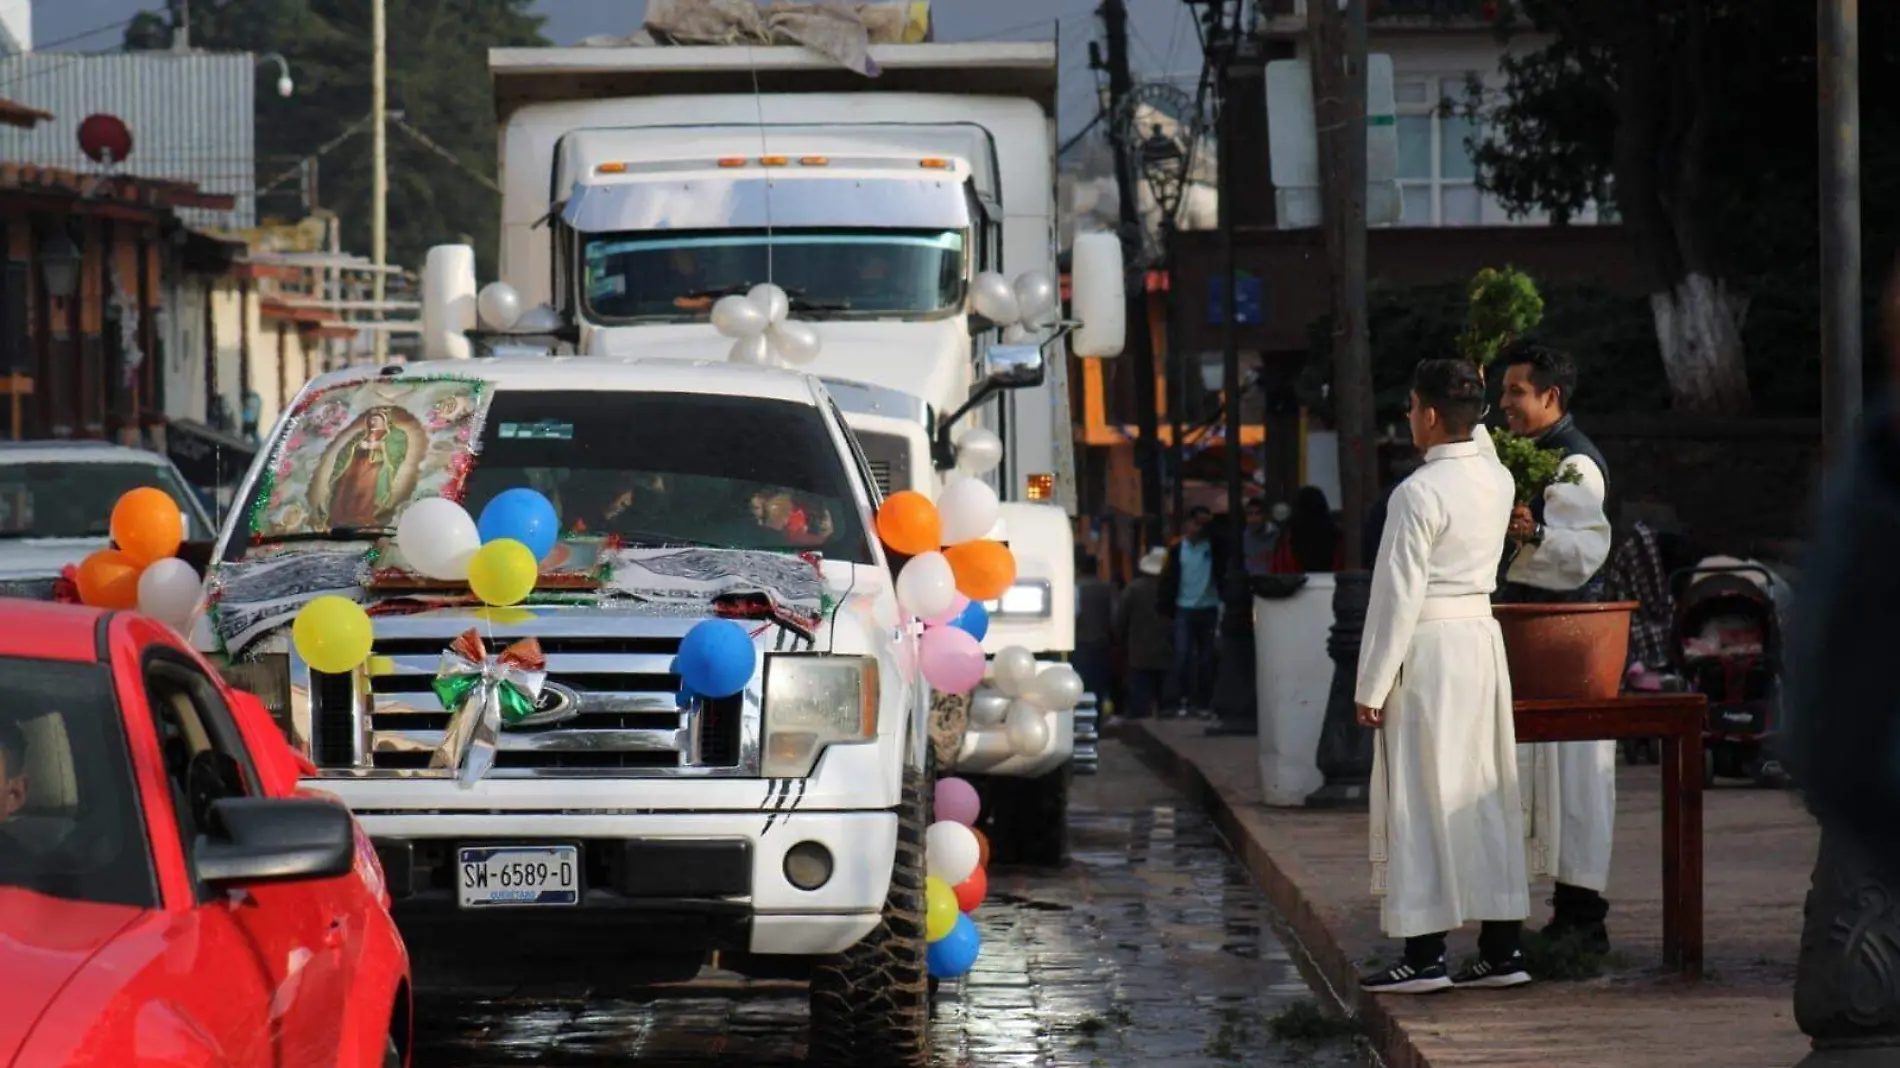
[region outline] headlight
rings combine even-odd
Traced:
[[[220,672],[231,687],[250,692],[259,698],[287,738],[294,738],[290,715],[291,677],[288,653],[266,653],[249,660],[222,664]]]
[[[879,694],[876,664],[872,658],[806,654],[773,654],[766,656],[763,693],[764,751],[761,774],[769,778],[798,778],[809,775],[823,749],[829,745],[867,742],[876,737]]]
[[[1052,615],[1052,600],[1051,585],[1047,580],[1032,579],[1017,581],[997,600],[984,603],[991,617],[1021,619],[1046,619]]]

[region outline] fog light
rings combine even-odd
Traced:
[[[832,875],[833,861],[830,851],[823,845],[814,841],[806,841],[796,844],[787,851],[784,862],[784,869],[787,880],[800,890],[813,891],[824,885]]]

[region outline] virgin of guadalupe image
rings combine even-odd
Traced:
[[[400,501],[394,500],[393,489],[409,450],[409,434],[393,426],[386,410],[378,408],[367,414],[364,429],[352,433],[338,452],[328,479],[329,489],[328,523],[336,527],[387,527]]]

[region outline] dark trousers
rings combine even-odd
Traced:
[[[1218,607],[1191,609],[1177,608],[1173,623],[1174,661],[1173,674],[1174,692],[1179,702],[1192,709],[1203,710],[1211,707],[1216,672]]]
[[[1167,672],[1162,670],[1129,668],[1124,679],[1125,709],[1117,709],[1120,713],[1133,718],[1148,718],[1156,714],[1166,683]]]
[[[1098,707],[1112,699],[1112,681],[1110,667],[1111,654],[1109,645],[1106,641],[1096,642],[1078,642],[1071,657],[1071,665],[1080,677],[1087,692],[1095,696]]]
[[[1518,921],[1484,921],[1481,926],[1479,938],[1480,960],[1495,964],[1505,963],[1519,949],[1522,924]],[[1415,968],[1423,968],[1436,963],[1445,956],[1447,932],[1434,933],[1405,939],[1405,962]]]

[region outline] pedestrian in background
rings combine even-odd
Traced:
[[[1174,661],[1171,679],[1179,716],[1211,711],[1216,665],[1221,586],[1228,561],[1210,536],[1213,513],[1203,505],[1189,511],[1182,537],[1170,550],[1160,579],[1159,610],[1171,620]]]
[[[1283,533],[1280,527],[1269,519],[1266,505],[1260,499],[1252,499],[1245,503],[1245,524],[1242,535],[1246,568],[1250,576],[1264,576],[1272,573],[1272,565]]]
[[[1277,574],[1296,574],[1335,572],[1342,569],[1343,562],[1343,538],[1324,491],[1316,486],[1305,486],[1296,495],[1293,513],[1279,542],[1274,569]]]
[[[1099,704],[1108,703],[1112,706],[1110,664],[1115,605],[1114,591],[1110,584],[1099,576],[1097,559],[1084,549],[1077,549],[1075,568],[1075,623],[1072,665],[1080,676],[1086,691],[1095,695]]]
[[[1122,644],[1125,669],[1123,683],[1124,703],[1118,710],[1129,718],[1146,719],[1156,715],[1174,659],[1169,622],[1159,610],[1160,579],[1170,555],[1166,549],[1156,548],[1143,555],[1137,566],[1137,573],[1121,593],[1117,607],[1115,631]]]

